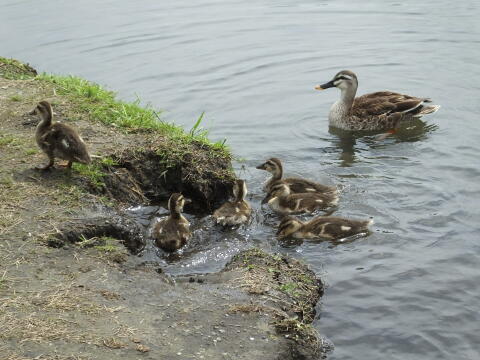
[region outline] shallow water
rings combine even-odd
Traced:
[[[371,1],[367,4],[355,1],[267,1],[209,0],[164,2],[92,1],[27,0],[14,2],[0,1],[0,31],[1,55],[27,61],[41,71],[77,74],[117,90],[124,99],[139,97],[164,110],[164,117],[190,128],[202,111],[207,111],[205,124],[214,140],[226,139],[236,156],[245,160],[236,164],[238,175],[248,180],[251,202],[257,206],[262,198],[261,185],[267,175],[253,168],[270,155],[282,158],[287,173],[342,186],[342,198],[336,214],[361,218],[374,216],[373,234],[346,243],[312,242],[281,244],[275,239],[273,227],[277,218],[259,209],[250,227],[224,232],[212,227],[209,219],[194,219],[195,238],[179,257],[169,258],[149,247],[144,258],[164,262],[172,273],[216,271],[237,251],[256,245],[274,251],[283,251],[306,260],[329,286],[323,299],[316,327],[336,345],[329,359],[476,359],[480,357],[479,313],[480,294],[479,251],[479,124],[480,30],[478,1]],[[377,143],[372,136],[356,136],[328,129],[327,114],[330,105],[339,95],[336,89],[316,93],[312,88],[346,67],[355,71],[360,79],[359,93],[388,89],[431,98],[443,107],[436,115],[406,125],[398,135]],[[157,209],[141,209],[146,223]]]

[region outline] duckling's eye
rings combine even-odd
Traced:
[[[351,77],[346,75],[342,75],[338,77],[334,80],[351,80]]]

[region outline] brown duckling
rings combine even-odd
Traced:
[[[225,203],[218,209],[213,213],[213,217],[215,218],[216,222],[222,225],[226,225],[230,226],[239,225],[247,222],[250,217],[252,210],[250,205],[245,199],[247,192],[246,181],[238,179],[234,184],[233,191],[235,198],[233,201],[229,201]]]
[[[186,203],[192,202],[179,193],[173,193],[170,197],[168,203],[168,207],[170,211],[170,216],[162,219],[155,225],[152,234],[155,240],[156,245],[166,251],[172,252],[184,246],[191,235],[189,222],[182,214],[183,208]]]
[[[57,122],[52,123],[53,113],[50,103],[46,101],[40,101],[33,112],[41,117],[41,122],[37,125],[35,137],[38,145],[49,158],[49,163],[42,167],[35,167],[40,170],[47,170],[54,165],[54,161],[56,157],[68,161],[67,167],[71,168],[73,162],[77,162],[87,164],[92,162],[85,143],[75,129],[65,124]]]
[[[325,217],[321,216],[315,217],[309,221],[303,222],[297,218],[292,216],[286,216],[281,222],[278,227],[277,236],[283,238],[291,236],[295,238],[316,238],[339,239],[361,233],[365,233],[369,231],[367,227],[373,224],[373,220],[354,220],[337,217]]]
[[[282,179],[283,173],[283,168],[280,160],[274,157],[269,159],[264,163],[255,168],[263,170],[270,172],[272,176],[267,182],[264,187],[265,191],[269,193],[273,184],[280,181],[285,184],[289,186],[291,193],[307,193],[311,192],[326,193],[337,193],[336,187],[332,186],[323,185],[313,181],[301,178],[288,178]]]
[[[273,211],[286,215],[294,213],[310,213],[318,209],[324,209],[337,204],[338,202],[338,196],[335,192],[323,193],[314,192],[304,193],[299,193],[291,194],[290,188],[286,184],[280,181],[273,184],[269,196],[268,204]]]

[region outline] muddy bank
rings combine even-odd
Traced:
[[[80,100],[65,92],[66,84],[37,78],[33,69],[18,62],[0,60],[0,353],[8,359],[109,359],[113,357],[157,359],[311,359],[320,355],[324,344],[310,324],[315,316],[315,306],[323,291],[322,284],[305,265],[281,255],[271,255],[256,249],[237,254],[221,272],[202,276],[170,277],[156,263],[144,263],[136,256],[149,240],[138,225],[124,214],[123,209],[129,205],[162,201],[173,191],[180,191],[194,200],[195,207],[185,209],[190,212],[208,213],[229,196],[233,179],[228,151],[193,136],[141,127],[134,123],[127,126],[97,120],[117,106],[87,92],[77,92]],[[32,169],[46,158],[37,148],[33,136],[37,119],[27,114],[40,99],[52,101],[56,118],[77,127],[96,156],[91,166],[76,166],[70,171],[60,168],[45,173]]]

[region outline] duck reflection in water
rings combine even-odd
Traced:
[[[438,125],[426,122],[418,118],[415,118],[411,120],[403,122],[395,133],[387,138],[379,138],[379,131],[349,131],[330,126],[328,132],[336,137],[332,139],[335,146],[341,150],[340,158],[341,162],[341,167],[350,167],[353,163],[357,162],[356,153],[361,152],[363,148],[379,148],[391,143],[408,142],[414,142],[423,140],[427,138],[428,134],[438,129]]]

